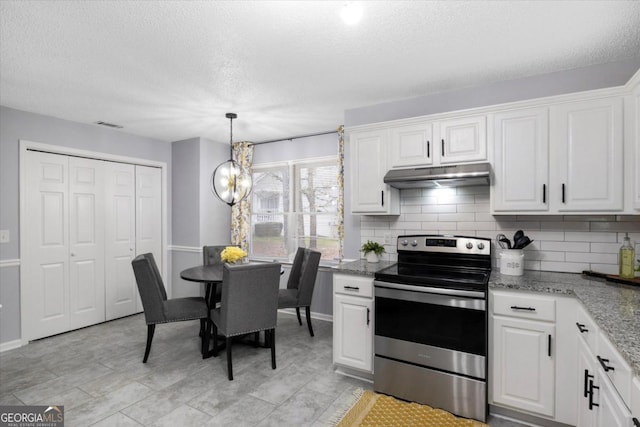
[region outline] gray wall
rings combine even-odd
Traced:
[[[19,143],[21,139],[91,151],[139,158],[167,163],[169,175],[171,171],[171,145],[165,142],[129,134],[122,131],[106,128],[91,124],[77,123],[0,106],[0,229],[6,229],[10,231],[11,242],[0,244],[0,261],[19,259]],[[20,338],[20,295],[18,266],[0,267],[0,304],[4,306],[0,310],[0,343],[16,340]],[[169,237],[171,212],[169,207]],[[167,194],[171,201],[170,187]]]
[[[479,87],[474,87],[423,96],[392,102],[352,109],[345,111],[345,127],[459,110],[576,92],[624,85],[640,67],[640,56],[623,62],[604,64],[501,82]]]
[[[202,294],[202,286],[196,283],[184,281],[180,277],[180,272],[185,269],[202,263],[202,256],[199,250],[204,245],[230,244],[230,233],[231,211],[230,207],[218,200],[211,191],[209,182],[211,174],[216,166],[229,159],[229,143],[220,143],[202,138],[193,138],[172,143],[172,191],[173,245],[178,246],[171,249],[171,262],[170,284],[173,297],[196,296]]]
[[[200,242],[200,200],[199,196],[200,184],[199,167],[193,167],[199,165],[200,147],[200,138],[195,138],[171,143],[172,167],[171,183],[173,196],[171,200],[172,210],[172,245],[198,246]]]

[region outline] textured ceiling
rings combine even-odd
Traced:
[[[640,57],[640,1],[386,1],[362,2],[363,18],[357,26],[345,26],[338,15],[344,2],[272,1],[25,1],[1,0],[0,5],[0,105],[86,123],[100,120],[125,126],[123,131],[171,142],[199,136],[219,141],[228,141],[228,110],[240,115],[234,123],[234,139],[260,141],[331,130],[343,122],[344,110],[395,100],[546,73]]]

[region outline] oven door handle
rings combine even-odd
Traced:
[[[458,296],[463,297],[483,299],[485,298],[485,293],[481,291],[471,291],[455,289],[442,288],[408,285],[379,281],[374,281],[374,287],[382,287],[401,290],[407,290],[416,292],[437,294],[442,295]]]
[[[381,285],[375,285],[375,290],[374,297],[392,299],[420,303],[475,310],[486,311],[486,306],[485,299],[481,298],[429,292],[421,291],[416,292],[414,286],[410,286],[398,284],[391,284],[384,282],[375,282]],[[441,290],[438,288],[426,288],[428,289]]]

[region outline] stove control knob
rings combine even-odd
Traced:
[[[477,246],[479,250],[483,250],[485,247],[483,243],[482,242],[477,245]]]
[[[413,247],[416,247],[418,244],[417,240],[413,240],[411,243],[412,248]]]
[[[473,244],[470,242],[469,241],[466,245],[467,250],[468,249],[472,249],[473,248]]]
[[[408,240],[405,239],[401,241],[401,245],[406,247],[408,244]]]

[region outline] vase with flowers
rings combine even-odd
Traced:
[[[222,261],[228,263],[232,263],[245,262],[247,256],[247,252],[238,247],[234,246],[227,246],[222,251],[220,255]]]

